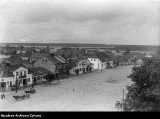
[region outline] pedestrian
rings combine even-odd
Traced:
[[[3,92],[3,98],[5,98],[5,94]]]

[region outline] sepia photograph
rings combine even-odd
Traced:
[[[160,112],[160,0],[0,0],[0,113],[5,112],[65,112],[90,112],[94,111],[101,112]],[[29,114],[31,115],[10,115],[10,117],[42,117],[39,115]],[[1,117],[7,117],[7,115],[1,114]]]

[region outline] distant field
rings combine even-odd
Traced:
[[[55,47],[53,46],[58,47],[74,47],[89,48],[99,48],[104,49],[117,50],[126,51],[124,50],[137,51],[154,51],[158,49],[156,48],[160,48],[160,46],[158,45],[125,45],[109,44],[84,44],[68,43],[1,43],[1,45],[6,45],[21,46],[39,46],[43,47],[50,46]]]

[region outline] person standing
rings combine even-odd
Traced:
[[[5,94],[3,92],[3,98],[5,98]]]

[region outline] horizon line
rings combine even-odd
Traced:
[[[154,45],[153,44],[151,45],[147,45],[143,44],[145,45],[139,44],[110,44],[102,43],[104,44],[100,43],[96,44],[98,43],[32,43],[20,42],[22,43],[17,42],[13,43],[14,42],[1,42],[0,44],[80,44],[84,45],[82,44],[95,45],[125,45],[130,46],[134,45],[141,46],[160,46],[160,45],[156,45],[158,44]]]

